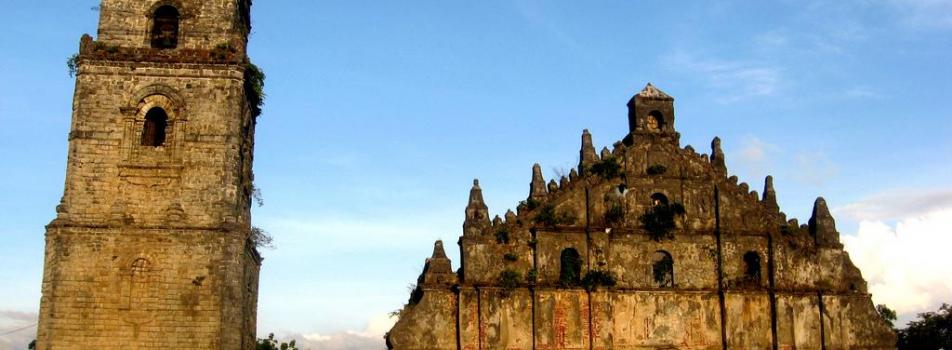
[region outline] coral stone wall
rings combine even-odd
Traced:
[[[766,178],[763,196],[728,174],[719,138],[713,139],[710,156],[696,153],[692,146],[681,147],[674,126],[673,99],[650,84],[629,102],[630,133],[624,140],[597,152],[588,131],[583,132],[579,166],[561,179],[546,182],[538,164],[533,167],[529,196],[516,210],[491,220],[477,181],[472,189],[460,244],[462,263],[457,282],[426,283],[430,270],[425,267],[417,300],[411,298],[387,338],[392,349],[895,349],[895,334],[875,311],[861,274],[839,243],[839,236],[824,199],[817,199],[808,225],[802,225],[780,213],[772,178]],[[440,242],[433,257],[427,260],[427,266],[448,265]],[[440,295],[441,304],[430,303],[428,294]],[[455,322],[440,321],[456,314]]]

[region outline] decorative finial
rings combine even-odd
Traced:
[[[592,136],[586,128],[582,134],[582,143],[580,153],[580,162],[579,166],[580,172],[583,176],[585,173],[585,169],[589,167],[598,161],[598,156],[595,149],[593,145]]]
[[[712,153],[710,159],[711,163],[714,168],[715,172],[721,175],[726,175],[727,172],[726,167],[726,163],[724,158],[724,154],[721,148],[721,141],[719,137],[715,137],[712,141],[711,145],[712,149]]]
[[[764,191],[762,201],[765,205],[765,206],[773,211],[775,210],[779,210],[779,206],[777,202],[776,193],[774,189],[773,177],[768,175],[765,180]]]
[[[484,228],[490,225],[488,207],[485,203],[483,197],[478,181],[478,179],[474,179],[472,187],[470,191],[469,200],[465,210],[464,235],[469,235],[478,234]]]
[[[835,221],[830,213],[826,202],[824,198],[818,197],[815,202],[811,218],[808,223],[809,231],[814,238],[817,245],[825,247],[840,247],[839,235],[835,227]]]
[[[546,183],[543,177],[541,167],[538,163],[533,165],[532,172],[532,179],[530,185],[529,199],[536,200],[538,201],[544,199],[547,194]]]

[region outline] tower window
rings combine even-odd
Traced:
[[[655,283],[658,288],[670,288],[674,286],[673,279],[673,259],[669,252],[658,250],[653,257],[653,278]]]
[[[663,115],[659,111],[655,110],[648,113],[648,116],[646,122],[646,129],[649,131],[660,131],[664,129],[665,124]]]
[[[162,108],[156,107],[151,109],[150,109],[146,115],[141,140],[141,145],[155,147],[163,146],[166,140],[166,131],[168,124],[168,117],[165,111]]]
[[[561,264],[560,269],[560,285],[565,286],[576,286],[580,284],[581,278],[581,259],[577,250],[573,248],[567,248],[562,251],[560,260]]]
[[[744,254],[743,258],[746,267],[745,270],[745,277],[746,279],[754,282],[759,283],[761,279],[761,260],[759,254],[753,251],[749,251]]]
[[[178,11],[174,6],[165,5],[158,8],[155,12],[153,18],[153,26],[151,34],[151,43],[153,48],[166,49],[171,49],[177,46],[180,16]]]

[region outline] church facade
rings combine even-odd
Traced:
[[[102,0],[97,38],[83,35],[78,55],[73,59],[76,80],[68,150],[65,189],[54,220],[47,226],[43,281],[36,349],[255,349],[258,274],[261,261],[251,234],[250,216],[255,119],[260,110],[260,97],[255,92],[262,78],[247,60],[245,49],[250,28],[250,0]]]
[[[402,350],[439,349],[895,349],[895,333],[877,313],[860,272],[844,250],[824,198],[817,198],[807,224],[787,219],[778,206],[771,176],[760,194],[728,173],[719,139],[713,139],[710,156],[681,145],[675,126],[674,99],[650,84],[628,102],[629,134],[610,149],[596,150],[588,130],[581,137],[580,164],[567,176],[546,182],[538,164],[533,167],[528,198],[502,217],[490,218],[478,181],[473,184],[459,243],[462,266],[454,272],[441,242],[437,242],[399,319],[386,337],[389,348]]]

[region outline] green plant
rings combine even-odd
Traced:
[[[266,96],[264,92],[264,87],[266,76],[260,68],[254,64],[249,62],[246,66],[244,74],[244,89],[247,101],[253,117],[257,118],[261,114]]]
[[[602,270],[592,270],[588,272],[582,280],[582,286],[589,291],[595,291],[599,287],[614,287],[617,283],[615,275],[611,272]]]
[[[650,166],[646,169],[646,173],[649,175],[659,175],[664,174],[667,170],[667,169],[664,165],[656,164],[651,166]]]
[[[514,253],[510,252],[504,255],[504,259],[509,262],[514,262],[518,260],[518,256]]]
[[[685,214],[685,210],[682,204],[675,203],[669,204],[658,204],[653,207],[648,209],[639,219],[642,224],[653,240],[658,241],[665,239],[669,239],[673,238],[672,231],[676,228],[675,219],[675,215],[680,216]]]
[[[299,350],[296,346],[296,341],[293,339],[286,343],[284,342],[280,342],[274,338],[274,334],[270,333],[267,339],[263,339],[261,338],[257,339],[255,350]]]
[[[621,167],[615,159],[611,157],[610,158],[604,159],[591,165],[589,169],[591,173],[597,175],[606,179],[611,179],[617,177],[621,175]]]
[[[273,243],[273,237],[269,235],[266,231],[256,226],[252,226],[250,234],[249,239],[255,248],[267,248],[272,249],[275,247]]]
[[[553,205],[547,205],[542,207],[534,219],[534,223],[548,227],[554,227],[558,225],[566,225],[574,223],[577,218],[572,213],[564,211],[558,212]]]
[[[526,281],[531,284],[535,284],[538,278],[538,271],[535,267],[526,272]]]
[[[510,236],[509,231],[504,228],[500,228],[502,229],[497,230],[495,234],[495,239],[498,244],[508,244],[510,241]]]
[[[616,203],[606,210],[605,215],[604,213],[604,218],[606,225],[612,225],[622,223],[624,219],[624,211],[621,205]]]
[[[519,286],[521,281],[522,275],[514,270],[510,269],[502,270],[497,278],[497,284],[502,290],[502,295],[509,295],[513,291]]]
[[[211,51],[211,56],[216,59],[223,60],[227,59],[238,52],[236,48],[230,43],[220,43],[214,47]]]
[[[67,59],[66,64],[68,69],[68,73],[70,77],[74,77],[77,72],[78,68],[79,58],[80,57],[78,53],[72,55]]]
[[[885,321],[892,325],[897,319],[897,315],[895,311],[889,308],[883,304],[879,304],[875,307],[877,312],[881,317]]]
[[[791,235],[793,233],[790,225],[786,224],[782,224],[779,228],[779,231],[782,235],[787,236]]]

